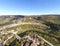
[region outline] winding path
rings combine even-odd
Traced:
[[[2,43],[5,45],[7,41],[11,39],[14,35],[13,35],[9,37],[8,36],[7,40],[6,40]]]
[[[39,23],[35,23],[25,22],[20,22],[22,23],[12,24],[0,27],[0,31],[1,30],[8,28],[14,27],[20,25],[28,24],[35,25],[43,25]],[[45,24],[44,26],[46,26]]]
[[[36,35],[40,38],[45,42],[51,46],[55,46],[49,42],[42,37],[37,35],[36,33]]]

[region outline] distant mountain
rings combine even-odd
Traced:
[[[5,25],[11,24],[14,23],[12,22],[16,20],[17,22],[17,20],[25,17],[26,16],[18,15],[3,15],[1,16],[0,17],[0,26]]]

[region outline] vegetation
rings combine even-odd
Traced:
[[[0,30],[0,32],[1,32],[4,31],[2,32],[6,31],[5,32],[13,30],[16,31],[18,31],[17,35],[18,33],[18,37],[19,35],[22,39],[23,38],[29,35],[35,33],[33,34],[37,34],[37,35],[42,37],[51,43],[55,46],[60,46],[60,20],[59,22],[60,16],[28,16],[30,17],[26,17],[19,19],[21,18],[17,19],[13,19],[13,23],[15,20],[18,21],[20,24],[19,20],[20,21],[24,23],[25,22],[29,23],[27,22],[32,23],[39,23],[39,25],[34,24],[36,25],[32,24],[28,24],[20,25],[8,28],[8,26],[6,29]],[[8,45],[13,46],[19,46],[23,43],[28,42],[30,41],[22,40],[18,40],[15,35],[8,41],[7,42],[5,45],[6,46],[10,46]],[[12,35],[12,33],[8,33],[10,34],[2,35],[0,37],[3,37],[4,35],[5,39],[10,36]],[[46,46],[50,46],[47,44],[46,42]],[[13,18],[12,16],[11,20]],[[18,24],[18,23],[17,22],[17,24]],[[0,34],[1,34],[1,33],[0,33]]]

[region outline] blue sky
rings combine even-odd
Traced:
[[[0,15],[34,15],[47,14],[60,14],[60,0],[0,0]]]

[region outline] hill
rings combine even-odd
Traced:
[[[60,20],[60,15],[45,15],[31,16],[24,16],[17,15],[13,16],[0,16],[1,17],[0,20],[0,35],[1,33],[0,38],[0,42],[1,40],[0,44],[4,45],[5,46],[26,46],[24,45],[32,46],[36,46],[34,45],[39,46],[60,46],[60,23],[59,18]],[[36,41],[39,41],[35,43],[34,41],[38,40]],[[28,37],[29,36],[31,37]],[[37,44],[38,43],[40,44]]]

